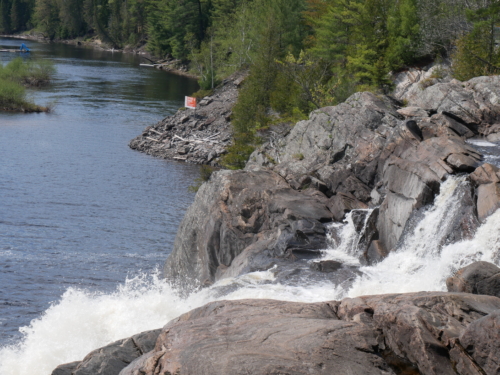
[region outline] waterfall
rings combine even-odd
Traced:
[[[369,294],[413,292],[422,291],[446,291],[446,279],[459,269],[475,261],[481,260],[499,264],[500,246],[500,210],[490,216],[487,220],[477,231],[472,239],[456,243],[442,245],[457,214],[460,209],[461,189],[467,182],[464,177],[451,177],[441,185],[441,192],[436,198],[433,206],[426,211],[422,218],[410,233],[400,243],[395,251],[391,252],[387,258],[377,264],[360,268],[362,275],[357,278],[347,293],[350,297]]]
[[[462,177],[451,177],[443,183],[433,206],[422,211],[414,225],[405,232],[396,250],[381,262],[368,266],[362,266],[359,259],[362,254],[359,247],[362,240],[362,233],[367,227],[372,210],[353,212],[347,215],[345,223],[331,225],[330,230],[331,247],[324,252],[325,259],[333,259],[358,269],[357,276],[348,282],[336,282],[326,278],[324,282],[292,286],[278,283],[274,276],[274,269],[249,274],[236,278],[222,280],[209,288],[203,289],[186,297],[181,297],[173,287],[165,283],[155,275],[147,275],[128,280],[112,294],[93,294],[83,290],[70,289],[40,317],[33,320],[29,326],[21,328],[24,338],[19,344],[0,348],[0,375],[49,375],[57,365],[81,359],[93,349],[106,345],[113,341],[147,330],[158,328],[183,313],[212,301],[223,299],[266,298],[305,302],[325,301],[371,294],[445,290],[445,280],[458,269],[475,261],[482,260],[500,264],[500,209],[492,215],[479,227],[472,239],[446,245],[446,238],[460,205],[466,179]],[[357,224],[354,218],[357,214]]]

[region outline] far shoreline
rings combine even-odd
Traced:
[[[97,38],[93,38],[90,40],[85,40],[81,37],[74,39],[56,39],[52,40],[41,33],[34,33],[32,34],[0,34],[0,37],[34,41],[46,43],[59,43],[83,47],[89,47],[98,50],[109,52],[121,52],[121,53],[137,55],[150,61],[157,58],[144,49],[145,45],[138,48],[128,47],[117,49],[109,47],[106,43]],[[162,70],[166,72],[193,79],[199,79],[199,77],[189,72],[186,65],[177,60],[173,59],[171,60],[159,60],[163,62],[155,64],[155,69]]]

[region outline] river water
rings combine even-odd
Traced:
[[[0,350],[0,375],[49,375],[57,365],[81,359],[92,350],[142,331],[158,328],[185,312],[217,299],[266,298],[306,302],[324,301],[380,293],[446,290],[445,281],[455,270],[479,259],[500,264],[500,210],[489,217],[470,240],[459,243],[443,245],[443,229],[451,223],[466,180],[462,177],[450,177],[442,185],[439,194],[401,246],[380,263],[363,267],[357,258],[356,234],[351,216],[339,229],[340,241],[334,241],[324,252],[325,259],[337,259],[357,270],[349,280],[280,283],[275,268],[221,281],[186,297],[157,277],[154,267],[163,263],[170,249],[179,220],[193,197],[185,190],[196,174],[196,167],[162,161],[127,150],[126,143],[149,123],[181,105],[181,98],[193,83],[178,78],[180,87],[171,95],[161,90],[145,98],[126,88],[137,81],[162,80],[168,85],[171,76],[136,69],[127,57],[84,51],[95,57],[60,57],[49,49],[81,51],[71,47],[41,45],[40,49],[56,56],[59,77],[51,91],[35,93],[40,100],[58,100],[55,113],[38,115],[1,115],[0,166],[0,311],[3,346]],[[487,154],[486,160],[500,167],[500,145],[477,140],[470,142]],[[103,76],[95,72],[104,68]],[[65,89],[70,85],[77,85],[75,89]],[[149,82],[154,88],[158,82]]]
[[[139,66],[140,59],[136,56],[100,51],[61,44],[28,43],[34,57],[53,60],[57,70],[53,84],[48,88],[29,93],[37,104],[54,104],[53,114],[26,114],[0,113],[0,346],[20,339],[19,327],[28,325],[32,319],[38,317],[70,287],[89,292],[109,292],[130,277],[162,265],[171,248],[179,222],[193,198],[187,188],[197,176],[197,167],[180,163],[158,160],[128,149],[128,141],[144,129],[182,106],[184,96],[196,91],[197,85],[194,80]],[[0,48],[17,48],[22,41],[2,38]],[[19,54],[0,52],[0,62],[5,63]]]

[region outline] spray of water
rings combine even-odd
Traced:
[[[40,318],[33,320],[29,326],[21,329],[25,338],[18,344],[0,349],[0,375],[49,375],[57,365],[81,359],[89,352],[119,339],[144,331],[159,328],[181,314],[211,301],[223,299],[265,298],[294,301],[311,302],[340,299],[346,296],[430,290],[445,290],[445,279],[457,269],[479,259],[500,264],[500,210],[491,216],[479,229],[473,239],[441,248],[437,244],[441,243],[457,207],[458,188],[464,181],[452,177],[444,183],[433,207],[427,211],[411,235],[407,236],[398,250],[376,265],[360,267],[361,274],[347,289],[327,281],[321,284],[298,286],[288,286],[275,282],[274,269],[244,275],[238,278],[222,280],[210,288],[203,289],[186,297],[181,297],[173,287],[160,280],[156,274],[129,279],[112,294],[92,294],[84,290],[68,289],[59,302],[50,307]],[[340,260],[351,265],[358,265],[356,245],[359,241],[359,235],[355,233],[352,217],[348,216],[347,222],[337,229],[340,234],[340,243],[324,253],[326,258]]]
[[[358,266],[360,265],[359,258],[361,254],[360,253],[359,246],[362,235],[366,229],[370,216],[374,209],[369,209],[367,210],[354,210],[348,213],[343,223],[334,223],[330,224],[327,239],[331,245],[328,249],[324,250],[324,260],[335,260],[347,265]],[[353,217],[353,215],[356,211],[366,211],[363,225],[361,230],[357,232]]]
[[[381,262],[373,266],[361,267],[362,275],[354,282],[347,295],[351,297],[369,294],[391,293],[425,291],[446,291],[446,278],[450,276],[457,270],[475,261],[482,260],[498,264],[500,251],[500,210],[490,216],[487,220],[478,230],[473,239],[444,246],[440,246],[460,206],[458,202],[461,196],[458,192],[460,185],[465,183],[464,178],[449,178],[441,187],[441,193],[437,196],[433,207],[428,210],[411,235],[407,237],[400,247]]]
[[[186,312],[214,300],[254,298],[313,302],[319,300],[330,300],[338,298],[339,294],[333,287],[328,289],[323,285],[317,285],[311,288],[293,287],[272,283],[275,274],[272,269],[267,271],[251,273],[235,279],[225,279],[210,288],[201,290],[186,297],[180,297],[175,288],[161,280],[156,274],[129,279],[112,294],[92,294],[82,290],[68,289],[57,303],[50,307],[40,318],[33,320],[29,326],[21,328],[24,337],[21,344],[0,348],[0,375],[48,375],[59,364],[80,360],[91,351],[117,340],[145,331],[162,327],[169,321]]]

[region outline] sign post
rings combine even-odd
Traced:
[[[196,98],[187,96],[185,98],[185,107],[188,108],[196,109]]]

